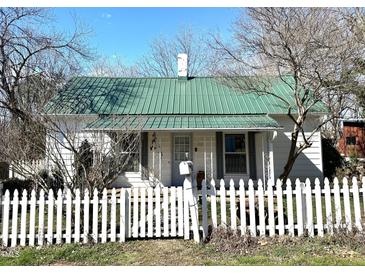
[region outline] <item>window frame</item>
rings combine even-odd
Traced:
[[[237,175],[242,176],[242,175],[247,176],[249,175],[249,160],[248,153],[249,155],[248,139],[248,135],[247,131],[243,131],[245,132],[227,132],[223,133],[223,159],[224,171],[224,175],[228,175],[235,176]],[[227,172],[226,169],[226,148],[225,141],[226,135],[244,135],[245,141],[245,153],[238,153],[240,152],[232,153],[227,153],[230,154],[245,154],[246,158],[246,172],[244,173],[235,173]]]
[[[124,174],[127,177],[140,177],[142,173],[140,172],[142,171],[141,156],[142,150],[141,152],[142,146],[142,139],[140,133],[139,136],[140,134],[138,148],[138,152],[134,152],[137,153],[138,153],[139,157],[138,158],[138,171],[124,171],[120,174]],[[129,152],[122,151],[119,153],[124,154],[128,154]],[[118,132],[115,133],[118,134]],[[139,134],[137,133],[136,133],[137,135]]]

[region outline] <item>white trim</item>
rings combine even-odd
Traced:
[[[135,131],[153,132],[158,131],[172,131],[170,132],[179,131],[177,132],[184,131],[190,132],[195,131],[207,131],[207,130],[211,131],[215,131],[220,130],[218,131],[224,130],[235,131],[243,131],[241,130],[250,131],[274,131],[279,130],[284,128],[282,127],[267,127],[265,128],[166,128],[160,129],[162,128],[156,129],[135,129]],[[122,128],[85,128],[81,130],[84,131],[114,131],[125,130]]]
[[[231,132],[223,132],[223,156],[224,176],[248,176],[249,174],[249,161],[248,157],[249,153],[248,140],[248,132],[246,131],[238,133],[235,132],[233,133]],[[230,135],[232,134],[240,134],[245,136],[245,147],[246,165],[246,173],[227,173],[226,170],[225,156],[226,152],[225,143],[225,137],[226,135]],[[238,152],[237,154],[239,154]],[[241,154],[243,154],[242,152]]]

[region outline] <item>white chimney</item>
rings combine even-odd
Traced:
[[[184,77],[184,78],[188,77],[188,63],[187,59],[188,57],[186,53],[182,53],[178,54],[178,77]]]

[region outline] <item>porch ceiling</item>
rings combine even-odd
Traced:
[[[196,130],[223,129],[243,129],[266,130],[276,130],[282,127],[272,118],[266,115],[232,115],[228,116],[206,115],[181,115],[141,116],[131,116],[119,115],[117,116],[106,116],[100,117],[86,126],[84,130],[142,130],[146,131],[151,130],[185,130],[189,129]]]

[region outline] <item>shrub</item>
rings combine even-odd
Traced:
[[[13,193],[15,189],[17,189],[19,193],[19,194],[23,192],[24,189],[28,191],[26,192],[30,192],[34,186],[35,185],[33,180],[28,179],[10,178],[2,181],[3,185],[3,194],[4,194],[6,190],[9,190],[11,194]]]
[[[338,170],[343,167],[344,163],[344,159],[343,158],[338,151],[335,146],[333,140],[327,138],[323,138],[322,140],[323,162],[323,169],[324,177],[330,178],[331,180],[335,176],[337,176],[337,170]]]
[[[53,169],[51,172],[46,169],[42,169],[44,170],[39,171],[38,175],[42,178],[44,182],[47,189],[52,189],[55,193],[59,190],[57,189],[62,189],[63,191],[64,185],[64,181],[61,172],[57,169]]]
[[[241,234],[229,228],[225,228],[219,227],[220,228],[213,229],[209,236],[208,236],[206,241],[215,248],[216,251],[223,252],[227,252],[244,255],[248,254],[250,250],[255,249],[258,245],[258,238],[253,237],[248,234],[241,236]]]

